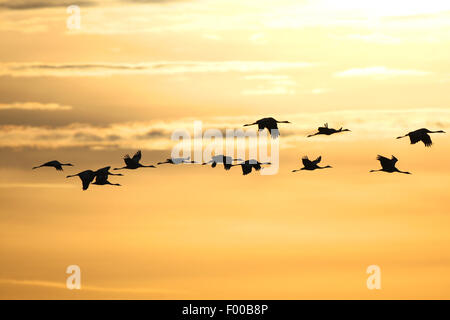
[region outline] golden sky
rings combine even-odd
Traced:
[[[410,1],[302,0],[192,0],[140,1],[136,0],[80,1],[80,29],[67,28],[69,1],[43,0],[0,0],[0,189],[0,298],[16,298],[259,299],[345,299],[450,298],[449,136],[433,135],[433,148],[394,138],[419,128],[450,131],[450,3],[435,0]],[[175,142],[169,138],[175,129],[193,130],[194,121],[202,121],[203,128],[239,128],[267,115],[293,123],[281,125],[279,174],[268,176],[254,174],[243,177],[238,167],[229,171],[194,165],[169,166],[125,172],[125,177],[110,177],[122,187],[93,186],[83,193],[79,180],[64,179],[66,175],[107,166],[122,166],[122,156],[142,148],[144,165],[168,159]],[[398,168],[414,174],[368,173],[379,166],[376,154],[399,157]],[[322,154],[323,165],[333,165],[331,170],[293,173],[304,154],[314,158]],[[81,266],[82,291],[65,289],[66,267],[73,264]],[[328,137],[305,138],[326,121],[333,127],[347,127],[353,131]],[[382,290],[368,290],[366,269],[370,264],[381,267]],[[48,167],[32,171],[31,167],[53,159],[76,164],[62,173]]]

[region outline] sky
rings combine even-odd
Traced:
[[[394,138],[423,127],[433,130],[450,131],[450,4],[443,1],[402,1],[260,0],[110,0],[104,1],[0,0],[0,191],[0,298],[9,299],[450,299],[450,250],[449,183],[450,140],[447,134],[434,134],[432,148]],[[79,179],[64,177],[88,169],[123,166],[122,155],[142,150],[142,164],[154,164],[169,158],[177,142],[170,138],[174,131],[183,129],[193,133],[195,121],[201,121],[203,129],[238,129],[265,116],[292,122],[280,125],[278,174],[242,176],[239,166],[228,171],[199,165],[170,165],[124,172],[124,177],[109,177],[122,186],[93,186],[82,192]],[[413,175],[368,172],[379,167],[376,155],[397,156],[399,168]],[[300,167],[302,156],[322,157],[321,165],[331,165],[333,169],[291,173]],[[81,271],[81,290],[66,289],[66,267],[77,264]],[[368,290],[366,268],[376,264],[381,270],[381,290]],[[346,127],[352,131],[325,137],[305,138],[325,123],[334,128]],[[58,172],[52,168],[30,169],[51,159],[75,165]],[[74,11],[67,8],[73,4],[79,6],[79,25],[74,24]]]

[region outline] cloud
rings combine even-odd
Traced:
[[[0,188],[40,188],[38,189],[45,188],[72,188],[75,186],[64,184],[52,184],[32,183],[6,183],[4,184],[0,183]]]
[[[295,90],[279,86],[281,87],[273,87],[269,88],[263,87],[255,89],[247,89],[240,92],[244,95],[290,95],[295,94]]]
[[[213,73],[236,72],[246,73],[251,72],[267,72],[281,70],[290,70],[311,67],[315,65],[314,63],[293,61],[292,62],[270,61],[154,61],[156,62],[136,63],[88,63],[84,64],[74,63],[65,64],[37,63],[6,63],[0,64],[0,76],[29,77],[47,76],[50,77],[102,76],[136,74],[163,74],[168,75],[190,73]]]
[[[291,77],[287,75],[283,75],[265,74],[257,74],[255,75],[248,75],[243,78],[246,80],[267,80],[271,81],[276,80],[283,80],[288,79]]]
[[[389,36],[384,34],[378,33],[373,33],[369,34],[351,34],[346,36],[347,39],[355,40],[359,40],[370,43],[389,44],[398,44],[402,41],[398,38]]]
[[[269,43],[264,33],[256,33],[250,36],[250,41],[254,43],[254,44],[261,45]]]
[[[259,75],[249,75],[244,77],[245,80],[260,81],[264,82],[264,84],[255,89],[246,89],[241,92],[244,95],[293,95],[296,91],[291,87],[296,87],[297,85],[296,81],[292,80],[290,76],[285,75],[265,74]]]
[[[114,123],[107,126],[99,126],[83,124],[74,124],[58,127],[6,125],[0,127],[0,148],[32,148],[51,149],[66,148],[121,149],[170,150],[179,142],[171,140],[172,133],[177,130],[184,129],[193,137],[194,120],[202,120],[202,129],[217,129],[224,133],[226,129],[243,129],[242,124],[259,119],[254,114],[236,117],[215,117],[198,119],[190,118],[185,118],[169,121]],[[282,117],[274,116],[280,120],[290,120],[292,124],[283,127],[282,132],[283,142],[294,144],[307,135],[314,132],[316,128],[326,122],[332,127],[346,126],[355,133],[346,139],[372,139],[392,138],[417,128],[426,127],[433,129],[450,129],[450,109],[414,109],[398,110],[351,110],[311,113],[297,113]],[[267,94],[260,91],[253,94]],[[256,128],[246,128],[252,131]]]
[[[329,91],[329,90],[321,88],[315,88],[317,89],[313,89],[311,92],[311,93],[316,95],[318,94],[322,94],[328,91]]]
[[[139,134],[135,136],[137,138],[135,139],[144,140],[151,139],[157,137],[162,137],[166,135],[170,134],[170,133],[160,129],[153,129],[144,134]]]
[[[107,292],[130,293],[174,293],[174,291],[168,290],[148,288],[119,288],[105,287],[86,285],[82,285],[81,290],[101,292]],[[66,283],[64,282],[49,281],[41,280],[27,280],[5,279],[0,279],[0,284],[15,285],[30,286],[41,287],[62,289],[67,290]]]
[[[203,34],[202,37],[209,40],[213,40],[217,41],[222,40],[222,37],[218,35],[214,34]]]
[[[71,0],[0,0],[0,8],[14,10],[20,10],[39,9],[46,8],[63,7],[67,7],[71,5],[75,4],[79,6],[91,6],[96,3],[93,1],[88,1],[84,0],[75,2]]]
[[[424,71],[411,69],[409,70],[395,69],[391,69],[384,66],[374,66],[376,67],[356,68],[350,69],[340,72],[333,74],[337,77],[385,77],[408,76],[423,76],[430,75],[431,72]]]
[[[0,110],[9,110],[13,109],[18,110],[33,110],[54,111],[66,110],[70,110],[73,108],[70,106],[62,105],[55,103],[50,103],[44,104],[46,103],[32,102],[15,102],[17,103],[4,104],[0,104]]]

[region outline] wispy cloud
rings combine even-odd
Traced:
[[[71,147],[86,147],[94,149],[120,149],[139,148],[149,150],[169,150],[178,142],[171,140],[172,133],[177,130],[184,129],[193,134],[194,121],[201,120],[203,129],[220,129],[223,133],[225,129],[243,129],[243,124],[258,118],[253,115],[234,117],[215,117],[199,119],[189,118],[167,121],[116,123],[105,126],[98,126],[82,124],[75,124],[60,127],[28,126],[0,126],[0,147],[20,147],[53,149]],[[397,136],[405,131],[409,131],[422,127],[445,129],[450,128],[450,109],[410,109],[408,110],[352,110],[314,113],[298,113],[285,116],[292,124],[283,128],[282,137],[286,143],[295,143],[310,133],[314,132],[318,126],[327,121],[332,127],[347,126],[355,133],[348,139],[377,139]]]
[[[394,69],[388,68],[384,66],[373,66],[375,67],[357,68],[350,69],[333,74],[337,77],[386,77],[407,76],[426,76],[431,74],[431,72],[411,69]]]
[[[158,293],[162,294],[169,293],[174,293],[175,291],[161,289],[147,288],[123,288],[103,287],[99,286],[83,285],[80,290],[83,291],[109,292],[126,293]],[[40,280],[27,280],[5,279],[0,279],[0,284],[18,285],[27,286],[43,287],[50,288],[63,289],[67,290],[66,284],[63,282],[50,281]]]
[[[326,92],[331,91],[328,89],[320,88],[316,88],[312,90],[311,89],[311,93],[316,95],[325,93]]]
[[[44,104],[46,103],[32,102],[15,102],[17,103],[4,104],[0,104],[0,110],[9,110],[13,109],[22,110],[33,110],[54,111],[67,110],[71,110],[72,108],[71,106],[56,104],[58,103],[50,103]]]
[[[256,33],[250,36],[250,41],[255,44],[259,45],[263,45],[268,43],[268,40],[264,33]]]
[[[33,183],[0,183],[0,188],[9,188],[7,189],[14,188],[40,188],[38,189],[47,188],[72,188],[75,186],[64,184],[53,184]]]
[[[314,66],[314,63],[294,61],[290,62],[272,61],[154,61],[156,62],[136,63],[88,63],[84,64],[74,63],[63,64],[49,63],[5,63],[0,65],[0,76],[28,77],[49,76],[57,77],[96,76],[107,76],[121,74],[164,74],[169,75],[173,74],[194,73],[213,73],[236,72],[246,73],[251,72],[267,72],[281,70],[287,70],[305,68]]]
[[[94,1],[90,1],[86,0],[78,1],[66,0],[0,0],[0,9],[22,10],[39,9],[46,8],[63,7],[67,7],[71,5],[75,4],[79,6],[91,6],[97,3]]]
[[[263,85],[260,85],[256,88],[246,89],[241,92],[244,95],[290,95],[295,94],[296,90],[292,88],[297,86],[297,82],[293,80],[290,76],[286,75],[266,74],[254,75],[243,76],[246,81],[247,80],[263,82]]]
[[[222,39],[222,37],[218,35],[214,34],[203,34],[202,37],[209,40],[213,40],[218,41]]]
[[[290,78],[290,76],[286,75],[268,74],[258,74],[254,75],[248,75],[243,78],[246,80],[266,80],[270,81],[279,80],[285,80]]]
[[[295,90],[284,87],[278,86],[280,87],[272,87],[270,88],[264,87],[253,89],[247,89],[242,91],[243,96],[244,95],[290,95],[295,94]]]
[[[397,44],[401,43],[401,39],[380,33],[372,33],[368,34],[350,34],[345,37],[346,38],[352,40],[358,40],[370,43],[387,44]]]

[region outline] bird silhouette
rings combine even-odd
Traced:
[[[318,166],[318,163],[320,163],[322,158],[320,156],[314,160],[312,161],[306,156],[305,155],[302,159],[303,167],[299,169],[291,171],[293,172],[297,172],[303,170],[314,170],[319,169],[332,168],[332,167],[328,165],[323,167]]]
[[[45,163],[39,166],[34,167],[31,169],[35,169],[43,167],[53,167],[58,171],[63,171],[62,165],[63,166],[73,166],[73,164],[69,163],[60,163],[59,161],[55,160],[53,160]]]
[[[263,163],[256,161],[258,160],[250,159],[252,160],[247,160],[241,163],[232,165],[233,166],[241,166],[243,175],[247,175],[251,173],[253,169],[256,171],[258,171],[262,169],[261,165],[269,165],[272,163],[268,162]]]
[[[378,162],[379,160],[382,167],[382,169],[374,170],[369,171],[372,172],[382,171],[390,173],[397,172],[407,174],[411,174],[410,172],[406,172],[398,170],[395,166],[395,165],[398,160],[395,156],[392,155],[392,158],[390,159],[380,155],[378,155],[377,158]]]
[[[415,144],[420,141],[422,141],[426,147],[431,147],[432,143],[431,136],[430,138],[429,133],[445,133],[445,131],[441,130],[435,131],[431,131],[425,128],[423,128],[407,133],[406,135],[397,137],[397,139],[403,138],[407,136],[409,136],[411,144]]]
[[[73,175],[69,175],[65,178],[75,177],[73,176],[78,176],[82,182],[83,190],[87,190],[89,186],[95,178],[97,180],[93,184],[101,185],[106,184],[110,184],[108,181],[104,182],[105,179],[110,175],[119,176],[123,176],[123,174],[116,174],[112,173],[108,170],[112,167],[108,166],[103,168],[102,168],[95,171],[91,170],[86,170],[77,174]]]
[[[157,165],[168,164],[173,164],[175,165],[185,163],[198,163],[192,160],[190,160],[190,157],[185,157],[187,158],[169,158],[165,160],[167,161],[162,162],[158,162]]]
[[[307,136],[307,137],[311,137],[317,135],[331,135],[337,133],[348,131],[352,131],[348,129],[343,129],[342,127],[339,129],[328,128],[328,123],[325,123],[323,127],[318,127],[318,132],[315,133]]]
[[[242,161],[242,159],[233,159],[233,158],[229,156],[219,155],[215,155],[217,156],[213,156],[211,160],[202,164],[202,165],[206,165],[210,163],[212,168],[215,168],[218,163],[222,163],[224,165],[224,169],[227,170],[228,170],[232,167],[233,161]]]
[[[119,176],[123,176],[123,174],[119,173],[117,174],[111,173],[109,170],[112,168],[109,166],[102,168],[95,171],[95,175],[97,176],[100,175],[104,175],[109,176],[107,175]]]
[[[96,177],[96,173],[94,171],[90,170],[86,170],[77,174],[65,176],[68,178],[78,176],[82,182],[82,188],[83,190],[87,190],[90,184],[94,179]]]
[[[150,168],[155,168],[155,166],[151,165],[143,165],[139,162],[141,159],[142,154],[140,150],[135,153],[135,154],[132,158],[128,155],[129,154],[125,155],[123,159],[126,165],[124,167],[118,168],[114,168],[114,170],[129,169],[135,169],[143,167]]]
[[[108,181],[108,176],[114,174],[109,173],[107,169],[106,171],[101,169],[101,170],[96,172],[95,179],[95,181],[91,184],[100,185],[105,185],[122,186],[119,184],[115,184]],[[108,166],[107,168],[109,169]]]
[[[264,118],[250,124],[246,124],[243,126],[247,126],[258,125],[258,130],[260,131],[266,129],[268,130],[271,135],[271,137],[275,139],[279,136],[278,123],[291,123],[288,121],[279,121],[271,117],[267,117],[269,118]]]

